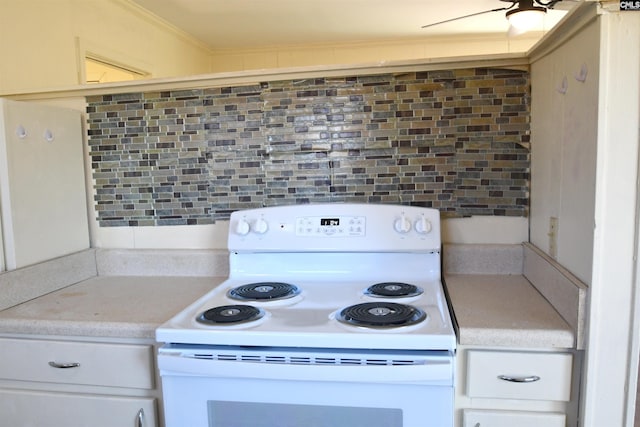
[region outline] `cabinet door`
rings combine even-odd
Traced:
[[[544,413],[516,411],[478,410],[467,409],[463,411],[463,427],[565,427],[566,419],[565,414],[557,413]]]
[[[0,390],[0,404],[1,424],[8,426],[33,427],[157,427],[155,398],[128,397],[119,397],[100,395],[84,395],[68,393],[55,393],[15,390]]]

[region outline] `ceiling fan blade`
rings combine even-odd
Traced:
[[[560,3],[564,0],[546,0],[548,1],[541,0],[537,0],[534,2],[548,9],[552,9],[554,8],[556,4]]]
[[[562,0],[560,1],[554,2],[552,5],[548,6],[548,9],[557,10],[570,10],[576,6],[577,4],[582,2],[582,0]]]
[[[492,9],[478,12],[466,15],[460,16],[445,20],[425,25],[420,28],[427,28],[435,26],[468,18],[485,14],[494,12],[505,11],[513,8],[518,2],[509,0],[502,0],[505,1],[511,1],[512,5],[507,7],[497,8]]]

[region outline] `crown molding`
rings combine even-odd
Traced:
[[[131,0],[108,0],[112,3],[122,8],[148,22],[159,27],[165,31],[173,34],[185,41],[204,50],[209,54],[213,54],[210,47],[195,37],[142,7]]]

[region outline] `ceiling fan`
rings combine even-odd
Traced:
[[[495,12],[506,11],[505,15],[510,24],[509,34],[517,34],[525,32],[532,29],[542,20],[548,9],[554,9],[557,4],[564,0],[499,0],[506,3],[511,3],[508,6],[481,11],[425,25],[421,28],[427,28],[481,15]]]

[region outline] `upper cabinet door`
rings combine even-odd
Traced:
[[[77,111],[23,102],[0,100],[0,205],[2,216],[2,235],[4,242],[5,269],[11,270],[89,248],[89,238],[83,148],[83,136],[82,115]]]

